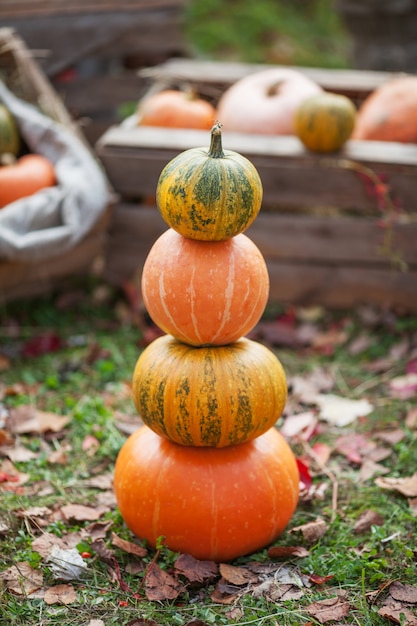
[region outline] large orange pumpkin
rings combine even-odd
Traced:
[[[279,418],[285,406],[287,395],[286,377],[280,362],[273,352],[260,343],[244,338],[226,346],[196,348],[178,341],[169,335],[163,335],[149,344],[139,357],[133,375],[133,397],[138,411],[145,423],[157,433],[179,444],[185,445],[223,447],[245,442],[258,436],[271,427]]]
[[[158,436],[145,425],[128,438],[121,449],[116,462],[114,478],[114,489],[120,512],[130,530],[138,537],[155,546],[159,538],[164,537],[167,547],[175,551],[189,554],[198,559],[224,562],[264,548],[278,537],[286,527],[297,506],[299,490],[299,475],[295,458],[285,439],[273,428],[251,442],[221,449],[178,446]]]
[[[417,76],[403,76],[391,80],[383,84],[368,96],[359,109],[352,138],[360,140],[387,141],[405,143],[417,143]]]
[[[256,245],[244,234],[219,242],[204,242],[183,237],[170,228],[159,237],[152,247],[144,264],[142,276],[142,293],[145,306],[152,319],[162,330],[191,345],[223,345],[233,342],[250,331],[260,319],[267,303],[269,292],[269,278],[265,260]]]

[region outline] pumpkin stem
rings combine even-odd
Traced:
[[[282,80],[278,80],[274,82],[267,88],[266,95],[269,97],[276,96],[279,92],[280,88],[284,81]]]
[[[221,131],[222,125],[218,120],[214,125],[211,130],[211,140],[210,147],[208,152],[208,156],[214,158],[223,158],[224,154],[222,146],[222,140]]]

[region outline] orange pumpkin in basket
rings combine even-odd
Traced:
[[[37,154],[28,154],[23,156],[13,164],[0,166],[0,209],[15,201],[33,194],[38,191],[56,184],[55,172],[53,164],[44,156]]]

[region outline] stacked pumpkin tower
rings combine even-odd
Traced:
[[[169,227],[154,244],[144,264],[142,278],[142,295],[149,315],[165,334],[150,343],[139,357],[133,375],[133,395],[136,407],[145,425],[128,438],[119,453],[115,467],[114,486],[119,509],[127,525],[135,535],[154,546],[162,539],[171,550],[190,554],[199,559],[227,561],[263,548],[275,540],[288,524],[298,502],[299,478],[295,456],[275,426],[288,398],[285,373],[275,354],[262,344],[246,337],[262,316],[269,296],[269,276],[264,259],[258,248],[244,232],[255,220],[262,203],[262,184],[256,169],[244,156],[232,151],[223,151],[220,123],[212,127],[210,148],[188,149],[168,163],[161,173],[157,187],[157,207]]]

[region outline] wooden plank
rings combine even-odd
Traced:
[[[249,64],[234,62],[223,62],[173,58],[155,67],[141,70],[140,75],[148,78],[155,82],[168,83],[187,82],[199,85],[216,86],[223,89],[246,75],[265,69],[272,65],[258,64]],[[327,90],[355,96],[361,95],[363,97],[385,82],[399,75],[399,72],[362,71],[347,69],[329,69],[309,67],[280,65],[279,67],[290,67],[304,73]]]
[[[400,306],[412,311],[417,311],[417,265],[416,252],[413,248],[417,226],[413,224],[412,233],[401,227],[396,233],[402,242],[406,241],[406,254],[410,256],[410,269],[405,273],[393,268],[387,258],[378,254],[373,244],[378,241],[374,221],[365,221],[353,218],[328,222],[308,216],[283,216],[260,213],[254,224],[246,232],[258,246],[265,258],[270,276],[270,299],[306,305],[317,304],[333,307],[347,307],[366,302],[382,306]],[[105,276],[110,283],[121,284],[135,276],[139,280],[145,259],[154,242],[168,228],[156,208],[134,204],[120,204],[115,211],[107,245]]]
[[[357,164],[385,177],[391,189],[391,194],[401,209],[411,212],[415,211],[417,146],[383,142],[350,141],[338,155],[325,157],[306,152],[297,138],[224,133],[223,148],[236,151],[250,159],[260,174],[264,190],[264,204],[275,207],[298,208],[316,206],[332,206],[341,209],[357,209],[377,212],[376,198],[368,192],[364,181],[353,168]],[[129,199],[154,194],[160,173],[165,165],[181,151],[194,147],[208,145],[208,132],[143,127],[129,128],[118,126],[109,129],[96,144],[96,151],[104,165],[111,183],[118,192]]]
[[[85,13],[94,13],[112,11],[143,11],[144,9],[155,8],[177,7],[185,4],[187,0],[121,0],[118,2],[115,0],[45,0],[3,0],[0,4],[0,18],[19,17],[28,17],[61,14],[67,15],[74,13],[80,14]]]
[[[16,30],[37,57],[40,65],[48,76],[52,77],[90,57],[108,59],[120,59],[124,56],[138,54],[145,51],[149,54],[153,50],[159,59],[163,51],[179,55],[186,50],[181,29],[181,17],[176,7],[167,7],[156,10],[148,9],[141,11],[115,11],[107,13],[72,15],[48,15],[23,19],[2,19],[2,25]]]

